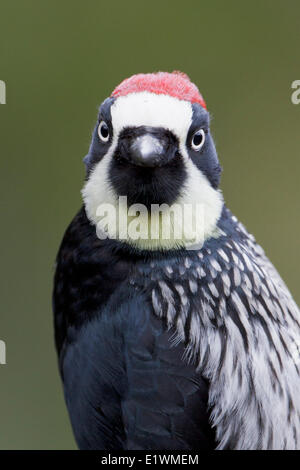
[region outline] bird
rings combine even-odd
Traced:
[[[300,312],[287,287],[261,247],[227,206],[220,188],[221,167],[210,128],[210,115],[205,101],[198,88],[185,73],[167,72],[139,73],[123,80],[101,104],[88,152],[84,159],[86,174],[82,191],[82,206],[67,229],[57,255],[53,294],[55,342],[66,404],[77,445],[81,449],[114,450],[241,450],[300,449]]]

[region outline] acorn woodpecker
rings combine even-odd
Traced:
[[[197,88],[184,73],[158,73],[135,75],[123,81],[101,105],[88,154],[85,158],[86,179],[82,192],[84,204],[67,229],[58,254],[53,297],[56,345],[65,398],[76,440],[81,449],[126,450],[131,449],[158,450],[244,449],[300,449],[300,315],[289,291],[262,249],[225,205],[219,186],[221,169],[209,125],[209,114],[204,100]]]

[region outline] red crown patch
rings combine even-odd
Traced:
[[[205,109],[207,109],[206,104],[196,85],[192,83],[187,75],[181,72],[174,71],[173,73],[163,72],[143,74],[137,74],[130,77],[121,82],[114,90],[111,96],[116,97],[125,96],[131,93],[146,92],[168,95],[178,99],[188,101],[192,103],[198,103]]]

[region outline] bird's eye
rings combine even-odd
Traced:
[[[203,129],[199,129],[199,130],[195,132],[193,136],[191,145],[193,149],[193,150],[198,151],[201,149],[204,144],[205,140],[205,133]]]
[[[108,126],[105,121],[102,120],[99,125],[98,130],[98,134],[101,141],[106,142],[109,140],[109,130]]]

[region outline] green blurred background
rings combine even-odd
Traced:
[[[57,368],[53,339],[51,297],[54,259],[65,228],[81,204],[80,192],[84,175],[83,157],[87,151],[99,104],[121,80],[134,73],[178,69],[187,73],[202,91],[213,117],[212,127],[223,168],[222,188],[228,205],[264,247],[299,303],[299,233],[300,107],[291,103],[291,83],[300,77],[300,0],[222,1],[106,1],[0,0],[0,78],[7,84],[7,104],[0,107],[2,277],[0,337],[7,344],[7,365],[0,365],[0,449],[72,449],[76,447],[70,427]]]

